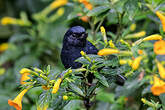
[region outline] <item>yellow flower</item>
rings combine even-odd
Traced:
[[[141,101],[145,104],[151,107],[156,107],[154,106],[156,105],[151,102],[143,98],[141,98]]]
[[[105,29],[102,25],[100,28],[103,38],[103,39],[106,45],[107,44],[108,44],[106,33]]]
[[[57,80],[54,85],[53,88],[52,92],[53,94],[57,93],[58,90],[62,81],[62,78],[61,78],[57,79]]]
[[[50,4],[50,8],[53,9],[55,9],[68,3],[68,0],[55,0],[54,2]]]
[[[63,100],[67,100],[68,98],[68,96],[64,95],[63,98]]]
[[[154,52],[159,55],[165,55],[165,41],[163,40],[161,40],[154,43]]]
[[[156,11],[156,14],[159,18],[162,24],[163,30],[165,33],[165,16],[161,13],[158,11]]]
[[[6,71],[5,68],[0,68],[0,75],[3,75],[5,72]]]
[[[101,25],[100,29],[103,36],[107,33],[105,33],[105,28],[102,26]]]
[[[1,44],[0,45],[0,52],[2,52],[8,49],[9,46],[8,43],[3,43]]]
[[[39,105],[37,105],[37,110],[47,110],[48,106],[50,105],[47,104],[45,104],[41,106]]]
[[[68,73],[72,73],[74,71],[70,70],[69,69]]]
[[[64,8],[60,8],[57,10],[57,14],[60,16],[62,16],[64,13]]]
[[[127,64],[127,60],[120,59],[122,60],[119,60],[120,65],[122,65]]]
[[[154,40],[162,40],[162,36],[158,34],[153,34],[155,35],[146,36],[148,37],[143,38],[143,41]]]
[[[145,31],[141,31],[133,34],[130,34],[126,36],[125,35],[125,39],[138,38],[142,37],[146,35],[146,32]]]
[[[21,19],[18,19],[10,17],[3,17],[1,20],[1,24],[3,25],[16,24],[22,26],[30,26],[31,24],[31,22],[27,21],[26,22]]]
[[[13,24],[17,24],[17,20],[15,18],[9,17],[3,17],[1,20],[1,24],[4,25]]]
[[[132,64],[132,69],[134,70],[138,69],[138,68],[143,57],[141,56],[140,56],[136,58],[135,59]]]
[[[20,74],[26,73],[30,73],[31,71],[31,70],[27,68],[24,68],[20,70]]]
[[[86,59],[90,62],[91,62],[90,56],[89,58],[84,51],[81,51],[80,54]]]
[[[122,59],[120,60],[119,61],[120,65],[123,65],[128,63],[129,66],[131,66],[133,61],[130,59]]]
[[[9,98],[8,103],[9,105],[15,107],[16,109],[17,110],[22,110],[22,99],[24,95],[29,89],[24,89],[21,93],[17,95],[17,96],[14,100],[10,100]]]
[[[83,51],[82,51],[79,53],[83,56],[85,56],[87,54]]]
[[[108,55],[120,53],[121,52],[117,49],[104,48],[104,49],[98,51],[100,52],[96,53],[101,56],[106,55],[104,56]]]
[[[29,73],[25,73],[21,74],[21,76],[20,83],[23,84],[27,84],[29,82],[25,82],[25,81],[30,79],[29,75],[31,74]]]
[[[141,97],[141,101],[144,103],[146,103],[146,99],[142,98]]]
[[[165,82],[156,76],[154,76],[154,83],[152,87],[151,86],[151,91],[154,95],[158,96],[163,93],[165,93]]]
[[[130,29],[132,31],[134,31],[136,28],[136,24],[132,23],[134,24],[131,24]]]
[[[133,61],[129,59],[128,61],[128,65],[131,66],[133,62]]]
[[[161,77],[161,78],[165,79],[165,69],[162,64],[158,61],[157,62],[157,68],[158,66],[159,73]]]
[[[112,48],[116,48],[115,45],[112,41],[111,39],[109,42],[109,46]]]

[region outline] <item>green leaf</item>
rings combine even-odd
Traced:
[[[49,105],[49,101],[51,100],[51,95],[50,91],[43,91],[43,92],[39,97],[39,101],[38,99],[37,105],[41,107],[41,108],[45,106],[45,105]]]
[[[63,108],[70,102],[68,101],[64,101],[61,95],[57,94],[54,94],[53,96],[52,105],[51,103],[51,108],[54,110],[63,110]]]
[[[101,5],[107,4],[111,3],[107,0],[90,0],[91,3],[95,5]]]
[[[132,20],[136,14],[138,9],[139,9],[138,2],[138,0],[129,0],[124,4],[124,8],[127,13],[128,16],[130,20]]]
[[[77,12],[73,12],[69,14],[67,18],[69,20],[71,20],[78,17],[77,14]]]
[[[165,92],[163,95],[162,93],[159,97],[163,105],[165,106]]]
[[[74,91],[80,95],[83,96],[85,96],[79,87],[72,83],[70,83],[69,87]]]
[[[79,62],[83,64],[90,64],[88,60],[83,57],[81,57],[77,59],[76,58],[75,62]]]
[[[32,40],[32,37],[30,35],[26,34],[15,34],[10,38],[9,42],[12,43],[17,43],[20,42],[18,43],[25,41],[23,40],[28,40],[26,39]]]
[[[50,65],[48,65],[47,68],[47,74],[51,73],[50,72]]]
[[[17,60],[14,65],[15,71],[17,74],[22,68],[26,67],[29,67],[38,65],[39,63],[38,59],[34,56],[32,55],[24,55],[23,57],[19,57],[21,58]]]
[[[115,95],[111,93],[103,92],[99,93],[96,95],[96,100],[104,101],[105,102],[114,103],[115,99]]]
[[[28,96],[35,102],[38,99],[39,94],[41,94],[42,95],[43,94],[43,95],[47,93],[42,93],[42,88],[41,87],[36,87],[29,90],[27,93]],[[39,99],[40,100],[40,98]],[[41,94],[42,93],[42,94]]]
[[[110,9],[110,7],[108,6],[99,6],[93,9],[87,13],[87,16],[96,16]]]
[[[87,96],[90,96],[90,93],[91,95],[96,88],[97,88],[97,84],[92,86],[88,89],[87,90]]]
[[[97,72],[95,72],[94,75],[103,86],[108,87],[109,87],[108,83],[105,77]]]
[[[14,45],[10,45],[9,49],[4,52],[0,55],[0,65],[1,65],[6,62],[10,60],[16,60],[18,56],[20,56],[21,55],[23,50],[22,49],[21,47],[18,47]],[[18,50],[19,50],[19,51],[18,52]],[[25,62],[24,61],[24,63],[25,63]]]
[[[142,94],[143,95],[144,95],[151,92],[150,87],[151,89],[151,85],[147,86],[147,87],[143,89]]]
[[[71,101],[65,106],[63,110],[83,110],[81,106],[83,103],[82,101],[78,100],[73,100]]]

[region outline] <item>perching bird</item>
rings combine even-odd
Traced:
[[[80,57],[81,57],[81,56],[80,52],[83,51],[87,54],[97,54],[98,51],[96,47],[91,43],[87,40],[87,37],[88,35],[83,27],[79,26],[75,26],[71,28],[65,33],[63,41],[63,45],[61,53],[61,59],[63,64],[66,69],[70,68],[71,67],[73,69],[79,68],[83,65],[81,63],[77,62],[75,62],[76,59]],[[119,75],[117,75],[116,79],[116,83],[120,85],[123,85],[125,81],[125,78],[123,76]]]

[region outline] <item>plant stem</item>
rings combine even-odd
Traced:
[[[95,31],[95,33],[97,33],[99,29],[99,28],[102,24],[104,20],[104,17],[99,23]]]
[[[115,40],[115,44],[116,44],[118,39],[120,38],[123,26],[122,25],[122,20],[125,13],[124,12],[121,14],[118,13],[118,25],[117,32],[117,36]]]
[[[95,24],[91,21],[93,20],[89,20],[89,22],[92,32],[91,33],[94,41],[95,39],[96,41],[96,36],[95,33],[96,35],[95,30]]]

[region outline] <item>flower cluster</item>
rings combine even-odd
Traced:
[[[132,72],[137,70],[140,68],[144,68],[140,66],[141,63],[145,64],[147,59],[147,52],[146,54],[145,50],[139,49],[133,50],[133,48],[138,46],[142,44],[145,42],[153,40],[157,40],[156,41],[154,44],[153,48],[155,55],[165,55],[165,41],[164,41],[162,36],[158,34],[155,34],[144,37],[142,37],[146,35],[146,31],[142,31],[137,33],[125,35],[126,36],[121,39],[120,38],[120,43],[127,46],[129,50],[121,50],[114,44],[112,40],[109,41],[109,48],[105,48],[100,50],[98,53],[98,55],[102,56],[113,55],[111,54],[118,56],[119,60],[119,64],[122,65],[128,64],[132,69],[132,71],[128,73],[125,74],[125,76],[132,74]],[[155,59],[159,73],[160,77],[157,76],[159,75],[153,74],[152,73],[153,80],[153,84],[151,88],[151,92],[155,95],[159,96],[160,94],[165,93],[165,81],[164,83],[165,77],[165,69],[163,64],[156,59]],[[165,27],[165,17],[158,11],[157,10],[156,14],[160,19],[162,23],[163,29],[164,31]],[[100,27],[103,38],[105,45],[107,41],[106,34],[104,27]],[[135,39],[135,38],[139,40],[136,41],[131,43],[124,40],[123,39]],[[134,31],[136,27],[135,23],[130,26],[130,31]],[[128,56],[124,59],[122,59],[124,58],[119,56]],[[139,53],[134,56],[135,52],[137,53]],[[138,39],[139,37],[140,39]]]
[[[72,74],[72,70],[69,70],[64,73],[66,74],[61,75],[54,80],[49,80],[48,76],[50,72],[46,72],[46,73],[42,71],[43,70],[37,68],[33,68],[33,70],[26,68],[22,68],[20,71],[21,76],[20,83],[21,84],[27,87],[18,95],[17,96],[14,100],[8,100],[8,104],[11,106],[13,106],[18,110],[22,110],[22,99],[25,93],[28,92],[29,89],[33,87],[33,84],[34,86],[36,82],[37,84],[37,80],[32,78],[35,77],[41,78],[46,81],[47,81],[47,85],[42,85],[40,86],[44,89],[42,90],[47,90],[52,89],[52,94],[56,94],[57,93],[64,78],[66,78],[71,72]],[[42,108],[39,106],[36,108],[39,110]],[[64,100],[67,100],[66,96],[65,98],[64,96]],[[44,108],[48,108],[48,106],[44,106]]]

